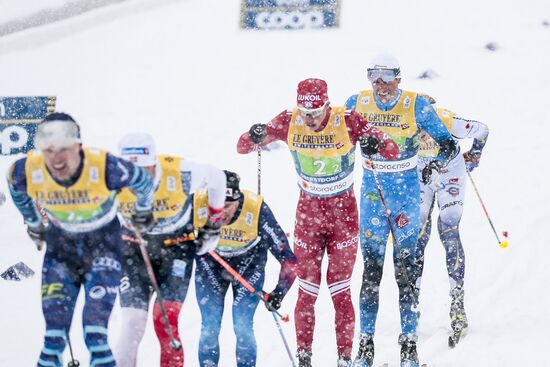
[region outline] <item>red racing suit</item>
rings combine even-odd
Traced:
[[[266,131],[267,135],[261,145],[264,146],[277,140],[286,142],[294,159],[298,176],[298,184],[301,190],[297,208],[294,235],[294,252],[297,258],[297,273],[299,280],[299,290],[295,313],[295,322],[298,351],[311,352],[315,323],[314,305],[319,291],[321,279],[321,265],[325,250],[328,256],[327,282],[335,309],[335,321],[338,355],[351,357],[354,332],[355,315],[350,295],[350,283],[358,246],[358,217],[357,206],[353,188],[353,172],[356,141],[360,136],[369,135],[380,140],[381,154],[386,157],[395,157],[400,149],[391,139],[379,130],[371,126],[356,112],[340,107],[331,107],[318,130],[314,131],[306,127],[296,109],[283,111],[267,124]],[[240,137],[237,147],[238,152],[242,154],[250,153],[258,147],[249,139],[249,134],[245,133]]]

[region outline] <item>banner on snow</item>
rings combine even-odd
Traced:
[[[0,155],[11,155],[28,152],[34,148],[34,137],[37,124],[49,114],[55,111],[56,97],[50,96],[37,96],[33,97],[0,97]]]
[[[242,0],[241,7],[241,28],[246,29],[307,29],[330,28],[338,27],[339,23],[340,4],[340,0]]]

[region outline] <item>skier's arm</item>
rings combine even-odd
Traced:
[[[39,225],[41,221],[41,217],[34,202],[27,193],[27,185],[25,168],[26,158],[23,158],[16,161],[10,168],[8,172],[8,187],[14,203],[28,225],[32,227],[35,227]]]
[[[136,211],[148,211],[152,209],[152,200],[155,190],[152,175],[148,172],[130,162],[107,153],[107,160],[105,176],[108,190],[119,190],[127,186],[136,196]]]
[[[370,136],[376,138],[379,142],[379,154],[386,159],[396,159],[399,154],[399,147],[390,137],[375,127],[369,124],[366,120],[362,118],[360,114],[354,111],[347,110],[345,115],[348,132],[351,142],[355,145],[359,138],[365,136]]]
[[[480,122],[473,120],[469,120],[455,115],[453,118],[452,129],[452,135],[458,139],[471,138],[475,139],[470,150],[475,151],[481,153],[486,143],[489,134],[489,130],[487,126]]]
[[[294,282],[296,277],[295,269],[297,260],[290,247],[286,235],[276,220],[268,205],[264,201],[260,213],[259,234],[263,240],[269,245],[269,249],[275,258],[280,262],[281,266],[278,282],[271,294],[275,294],[282,300]]]
[[[348,98],[345,104],[345,106],[347,109],[354,110],[356,109],[358,94],[354,94]]]
[[[441,147],[438,155],[434,160],[438,162],[441,166],[445,166],[452,159],[458,154],[458,147],[448,130],[437,114],[433,107],[426,99],[417,96],[415,106],[415,111],[416,121],[419,129],[426,131],[438,144]]]
[[[278,115],[266,125],[266,136],[259,146],[263,147],[277,140],[286,141],[288,134],[289,125],[292,115],[292,111],[289,110],[285,110]],[[242,134],[237,144],[237,151],[241,154],[247,154],[255,150],[256,144],[251,140],[248,131],[247,133]]]
[[[221,170],[213,166],[199,163],[184,159],[181,161],[180,170],[183,178],[188,177],[190,181],[190,185],[189,189],[190,193],[194,193],[197,189],[206,189],[208,194],[208,200],[209,212],[213,223],[219,220],[223,211],[225,201],[226,181],[225,173]]]

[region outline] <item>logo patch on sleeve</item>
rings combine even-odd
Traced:
[[[398,228],[403,228],[409,224],[410,222],[407,217],[404,213],[400,213],[395,219],[395,223],[396,223]]]

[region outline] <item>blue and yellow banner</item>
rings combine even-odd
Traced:
[[[55,112],[56,97],[52,96],[37,96],[33,97],[0,97],[0,155],[11,155],[28,152],[34,148],[34,137],[37,124],[47,115]]]
[[[340,0],[242,0],[241,7],[241,28],[246,29],[259,29],[263,30],[284,29],[311,29],[334,28],[339,26]]]

